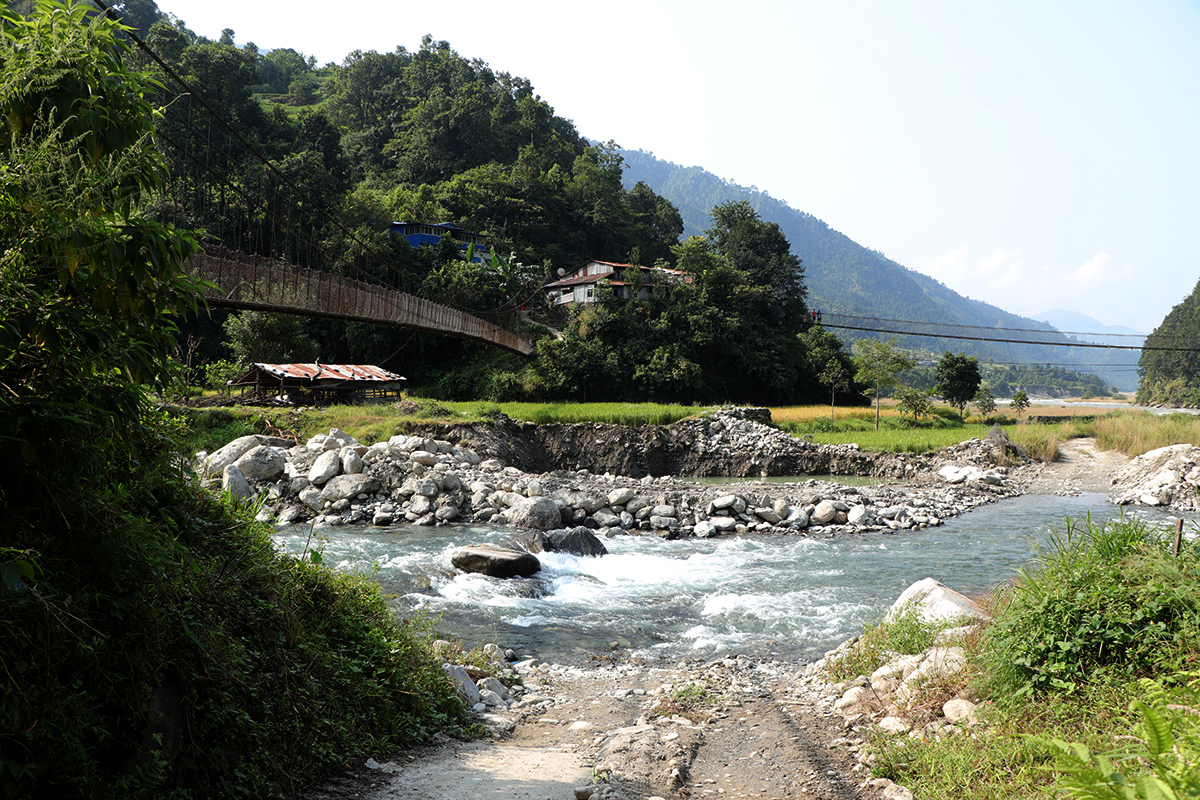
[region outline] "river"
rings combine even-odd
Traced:
[[[281,530],[276,536],[278,547],[293,554],[317,547],[328,565],[373,576],[400,615],[434,614],[438,633],[471,646],[490,641],[551,661],[579,664],[612,651],[653,661],[743,653],[751,656],[811,660],[855,634],[880,616],[908,584],[929,576],[969,595],[980,595],[1030,562],[1035,546],[1052,530],[1063,531],[1066,519],[1104,521],[1122,513],[1097,493],[1075,497],[1029,495],[989,505],[927,530],[864,534],[827,539],[786,536],[759,536],[665,541],[650,535],[605,539],[610,554],[597,559],[542,553],[543,570],[535,579],[507,581],[458,572],[449,565],[452,554],[467,543],[506,540],[512,530],[482,526],[363,528],[325,528],[310,535],[307,526]],[[1170,525],[1168,514],[1150,508],[1126,511],[1156,524]]]

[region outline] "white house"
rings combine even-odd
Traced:
[[[645,299],[679,281],[691,282],[692,276],[682,271],[658,267],[650,267],[593,260],[564,275],[558,280],[546,285],[548,302],[553,305],[576,303],[592,303],[601,298],[601,292],[608,292],[610,296],[622,299],[632,299],[631,270],[640,270],[642,286],[638,294],[638,299]]]

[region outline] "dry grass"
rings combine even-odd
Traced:
[[[1060,444],[1071,439],[1095,436],[1096,423],[1066,418],[1057,425],[1043,424],[1022,424],[1007,427],[1006,431],[1012,441],[1022,447],[1031,458],[1041,462],[1050,462],[1057,458]]]
[[[1149,412],[1130,410],[1111,414],[1097,419],[1095,425],[1096,444],[1103,449],[1120,451],[1131,458],[1159,448],[1175,444],[1189,444],[1200,446],[1200,417],[1183,413],[1157,415]]]
[[[778,424],[787,422],[806,423],[819,419],[830,419],[830,407],[825,405],[770,408],[772,421]],[[850,419],[875,420],[875,411],[873,407],[835,407],[833,411],[834,420],[838,421]],[[880,410],[880,418],[899,417],[899,413],[894,406],[890,406],[885,403]]]

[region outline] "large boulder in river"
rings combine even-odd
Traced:
[[[243,455],[249,451],[266,443],[266,437],[258,435],[249,435],[235,439],[207,456],[201,464],[201,470],[204,476],[209,477],[223,475],[225,467],[234,463]]]
[[[235,464],[229,464],[224,469],[222,475],[222,488],[235,499],[247,501],[253,499],[255,493],[239,467]]]
[[[339,473],[341,464],[340,454],[338,450],[327,450],[317,457],[310,468],[307,477],[310,483],[317,486],[324,484]]]
[[[537,557],[522,550],[487,544],[476,544],[462,548],[452,556],[451,561],[455,567],[466,572],[478,573],[498,578],[529,577],[540,571],[541,564]]]
[[[529,531],[524,531],[511,537],[511,542],[524,550],[533,554],[552,551],[553,547],[546,533],[539,530],[533,530]]]
[[[381,485],[378,480],[364,473],[350,475],[340,475],[329,480],[321,491],[321,500],[335,502],[341,499],[351,499],[362,493],[371,493],[377,491]]]
[[[608,554],[607,549],[597,536],[585,527],[580,526],[569,529],[550,530],[546,535],[551,546],[547,549],[557,552],[562,552],[584,557],[596,557]]]
[[[271,481],[283,474],[286,461],[284,457],[276,448],[264,445],[259,445],[246,452],[234,462],[248,481]]]
[[[546,531],[560,527],[562,523],[562,517],[557,504],[550,498],[543,496],[522,498],[505,512],[510,525],[518,527],[523,527]]]
[[[932,578],[928,577],[913,584],[901,594],[885,615],[885,621],[901,613],[910,604],[915,606],[924,622],[948,622],[961,620],[965,618],[986,620],[989,616],[977,603]]]

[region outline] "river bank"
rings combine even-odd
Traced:
[[[493,739],[472,743],[450,741],[404,754],[376,758],[347,772],[340,780],[301,796],[308,798],[372,797],[406,800],[468,797],[501,791],[506,797],[549,798],[584,796],[589,785],[594,795],[626,798],[727,796],[770,797],[904,797],[903,790],[885,781],[872,781],[859,756],[870,727],[848,722],[832,709],[844,688],[824,683],[816,668],[794,662],[740,657],[660,664],[602,658],[587,666],[526,664],[515,679],[522,688],[514,705],[489,717]],[[1071,450],[1060,464],[1012,466],[1004,476],[1006,497],[1029,491],[1070,494],[1097,490],[1122,458],[1098,453],[1085,444]],[[844,497],[873,508],[893,491],[910,500],[928,499],[922,493],[943,491],[949,483],[934,470],[961,460],[943,453],[905,486],[862,487]],[[603,497],[616,484],[657,492],[679,491],[676,478],[633,480],[576,473],[569,480]],[[798,503],[824,483],[804,481],[794,485],[763,484],[752,487]],[[755,494],[744,484],[703,487],[688,483],[686,490],[707,495],[708,503],[727,493]],[[994,486],[975,481],[964,488],[986,502],[998,498]],[[686,717],[671,699],[680,696],[704,701]],[[852,535],[856,528],[847,525],[818,527],[816,535]],[[809,527],[779,532],[812,537]],[[562,479],[548,473],[537,477],[550,483]]]
[[[234,496],[261,504],[263,519],[323,526],[412,524],[426,527],[453,523],[476,522],[540,529],[586,527],[603,537],[648,532],[667,538],[706,537],[745,532],[824,536],[935,526],[972,508],[1022,493],[1037,473],[1030,461],[998,431],[986,440],[973,439],[932,454],[863,453],[855,445],[817,445],[797,439],[758,420],[766,409],[723,409],[712,415],[657,429],[605,425],[539,426],[500,419],[495,424],[432,430],[443,437],[399,436],[366,447],[338,429],[302,444],[260,436],[245,436],[198,460],[198,472]],[[752,478],[814,474],[876,477],[889,482],[859,487],[800,477],[781,483],[755,483]],[[713,475],[747,478],[735,487],[695,483],[687,478]]]

